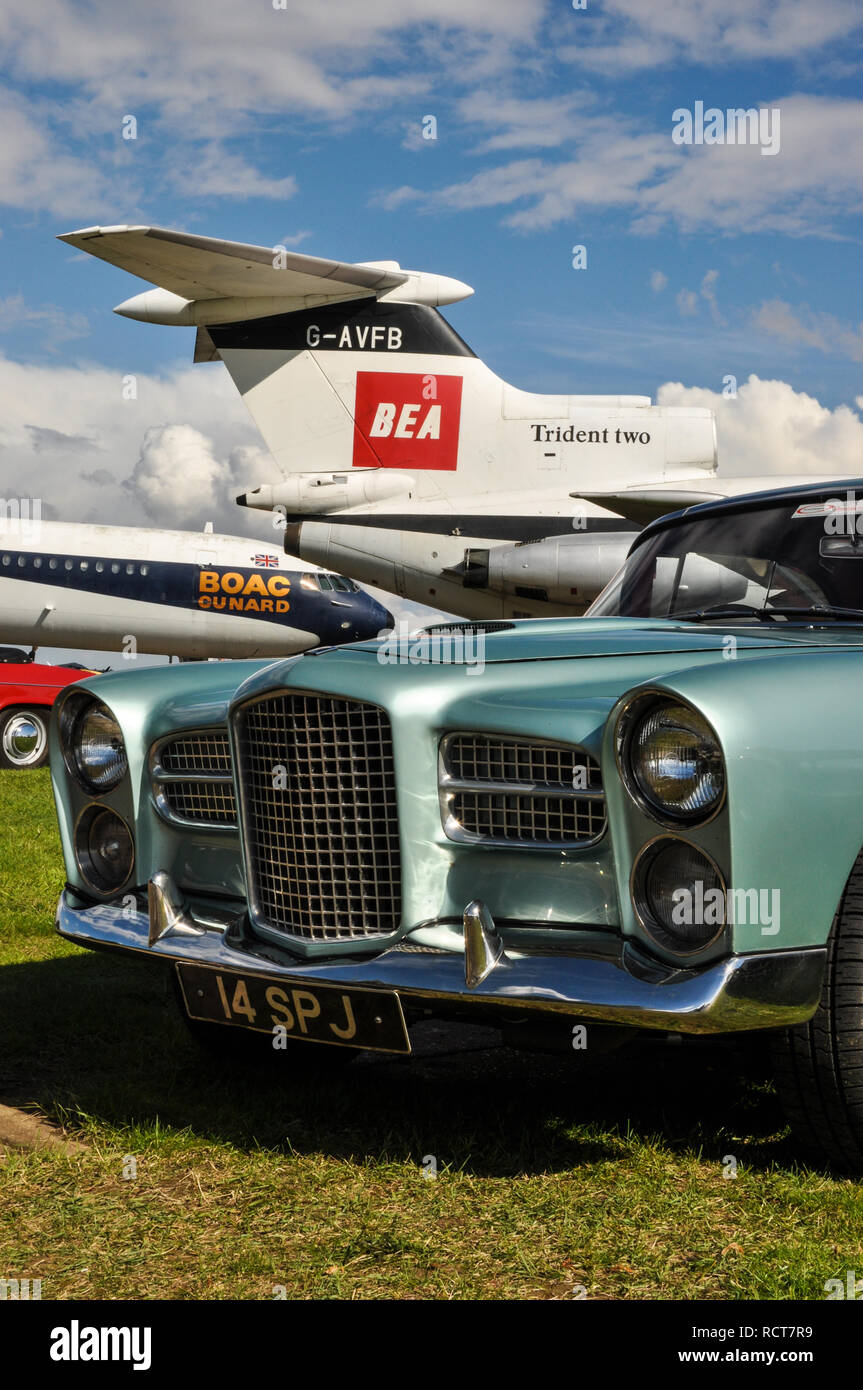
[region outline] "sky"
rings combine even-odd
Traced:
[[[717,409],[721,468],[727,472],[863,472],[863,326],[861,252],[863,189],[863,10],[857,0],[474,0],[154,0],[136,7],[109,0],[0,0],[0,497],[40,496],[46,518],[196,528],[269,536],[269,518],[236,508],[234,494],[275,476],[265,446],[220,363],[192,366],[194,331],[134,323],[110,311],[145,284],[54,239],[77,227],[123,223],[163,226],[352,261],[394,259],[406,267],[454,276],[475,287],[474,297],[445,311],[456,329],[499,375],[522,389],[552,393],[638,393],[665,403],[711,404]],[[766,108],[776,140],[747,143],[679,143],[680,113],[699,103],[706,109]],[[137,378],[137,399],[124,399],[123,378]]]

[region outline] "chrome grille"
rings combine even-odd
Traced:
[[[578,847],[594,842],[606,832],[606,811],[599,764],[582,747],[540,740],[527,740],[475,733],[455,733],[446,736],[441,743],[439,776],[442,819],[447,837],[461,842],[552,848]]]
[[[150,763],[156,806],[165,819],[186,826],[236,828],[237,818],[232,775],[232,763],[228,736],[222,728],[189,732],[178,737],[160,740],[151,750]]]
[[[309,940],[338,941],[390,934],[398,928],[401,915],[400,858],[392,738],[388,716],[378,706],[320,694],[278,693],[242,705],[234,715],[244,841],[252,918],[257,924]]]
[[[230,778],[232,769],[229,741],[226,733],[214,730],[194,734],[172,740],[163,744],[161,750],[161,764],[165,771],[175,773],[195,773],[206,772],[221,773]]]

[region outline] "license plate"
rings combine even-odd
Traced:
[[[276,1036],[275,1029],[284,1029],[283,1037],[377,1051],[410,1053],[411,1047],[398,994],[360,988],[314,983],[269,976],[243,973],[219,968],[178,962],[176,968],[187,1011],[192,1019],[242,1028]]]

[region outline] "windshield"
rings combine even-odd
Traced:
[[[831,610],[830,616],[859,621],[863,614],[863,535],[856,534],[856,523],[863,518],[846,508],[838,510],[821,501],[799,505],[790,499],[772,506],[717,516],[704,516],[667,527],[636,547],[616,576],[588,611],[588,616],[669,617],[708,617],[710,609],[725,610],[727,616],[762,614],[791,621],[812,614],[812,610]]]

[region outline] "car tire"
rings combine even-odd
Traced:
[[[22,707],[0,710],[0,768],[27,770],[43,766],[48,760],[48,728],[49,710],[44,707]]]
[[[776,1035],[772,1042],[772,1057],[777,1091],[795,1135],[812,1160],[847,1173],[863,1173],[863,851],[849,876],[828,940],[828,953],[821,999],[811,1020]]]

